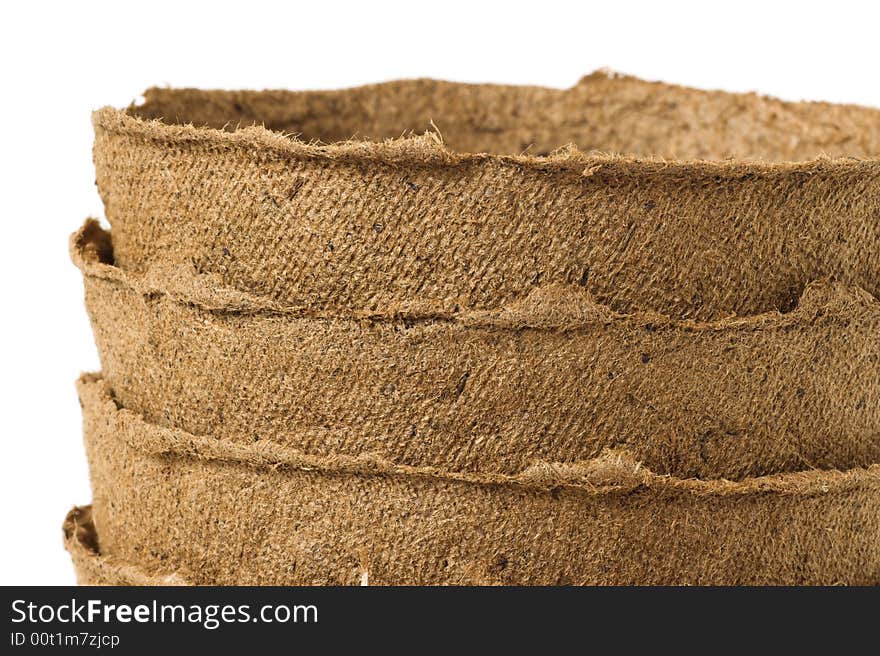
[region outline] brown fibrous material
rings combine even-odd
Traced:
[[[739,482],[690,480],[652,474],[624,452],[609,451],[592,460],[576,463],[540,463],[511,477],[391,466],[369,462],[341,462],[271,451],[149,424],[136,414],[117,407],[100,378],[87,376],[79,384],[94,494],[92,511],[102,557],[132,565],[151,577],[168,576],[195,584],[357,584],[366,574],[372,584],[872,584],[880,583],[880,515],[880,470],[877,465],[845,471],[812,471],[753,478]]]

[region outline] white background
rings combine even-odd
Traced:
[[[73,571],[62,547],[60,525],[70,505],[90,502],[88,474],[81,441],[79,409],[73,383],[80,371],[99,368],[83,304],[80,277],[67,256],[67,237],[87,215],[103,216],[92,168],[90,111],[103,105],[127,105],[150,85],[232,88],[332,88],[405,77],[424,77],[568,87],[584,74],[600,67],[693,86],[741,91],[755,90],[787,99],[818,99],[880,106],[880,11],[873,2],[600,2],[354,2],[149,2],[117,2],[4,3],[0,16],[2,144],[2,253],[0,420],[3,521],[0,537],[0,584],[73,584]]]

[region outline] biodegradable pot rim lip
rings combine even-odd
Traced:
[[[111,576],[117,585],[162,586],[188,586],[192,584],[178,574],[162,575],[149,573],[140,566],[125,562],[100,552],[100,540],[92,513],[92,504],[83,506],[73,506],[66,515],[62,525],[63,544],[74,562],[74,566],[78,575],[86,567],[98,568]]]
[[[848,303],[862,304],[865,312],[872,312],[880,319],[880,299],[857,285],[836,286],[832,279],[822,278],[811,281],[799,291],[796,305],[789,311],[772,310],[746,315],[732,315],[708,321],[677,318],[655,311],[620,313],[590,298],[570,298],[590,309],[589,315],[548,319],[537,313],[530,317],[517,311],[519,303],[529,303],[530,295],[498,308],[483,310],[466,309],[456,314],[419,311],[354,310],[330,312],[309,312],[303,307],[282,304],[229,287],[203,283],[199,276],[190,273],[183,282],[161,270],[135,275],[112,263],[111,231],[104,229],[96,218],[87,218],[82,226],[69,237],[70,258],[83,275],[121,285],[135,293],[165,296],[173,303],[192,306],[207,312],[248,316],[277,316],[303,320],[391,322],[406,320],[453,323],[466,328],[509,330],[529,329],[570,332],[602,325],[618,324],[651,329],[690,332],[721,330],[752,330],[782,328],[795,324],[806,325],[814,321],[820,309],[825,316],[829,307],[848,307]],[[539,293],[547,287],[532,292]]]
[[[866,487],[880,489],[880,463],[843,470],[833,469],[814,469],[751,477],[740,480],[683,478],[671,475],[656,474],[644,467],[624,450],[606,451],[594,459],[566,463],[538,461],[517,474],[456,472],[433,467],[400,465],[370,456],[313,456],[285,446],[240,444],[224,438],[195,435],[181,429],[154,424],[138,413],[120,406],[112,397],[107,384],[100,373],[83,373],[76,382],[81,404],[94,404],[92,412],[105,417],[115,434],[130,448],[149,456],[160,456],[230,464],[270,470],[317,471],[326,476],[387,477],[430,480],[487,487],[507,487],[551,494],[564,490],[591,496],[625,495],[648,490],[658,494],[671,493],[719,497],[773,494],[810,496],[851,490]],[[150,430],[148,439],[133,440],[127,437],[131,430]]]
[[[250,125],[227,131],[216,128],[141,118],[132,114],[133,105],[125,109],[106,106],[93,112],[92,121],[95,130],[138,138],[146,142],[185,146],[202,146],[216,151],[237,150],[245,152],[256,159],[315,160],[367,163],[400,167],[439,166],[449,168],[488,165],[510,166],[532,173],[560,172],[577,175],[586,179],[604,176],[633,175],[719,177],[726,179],[746,179],[752,177],[774,177],[787,174],[867,173],[880,174],[880,155],[869,157],[831,157],[819,155],[813,159],[794,161],[771,161],[756,159],[701,160],[697,159],[668,159],[607,153],[587,153],[572,145],[560,144],[560,148],[547,156],[455,152],[446,147],[438,133],[429,132],[385,140],[339,141],[325,144],[308,142],[259,125]]]

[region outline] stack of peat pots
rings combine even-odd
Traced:
[[[97,181],[112,231],[90,219],[71,239],[103,368],[79,380],[94,505],[71,511],[64,536],[83,584],[880,584],[880,126],[880,110],[693,90],[600,73],[567,90],[405,81],[332,92],[233,92],[151,89],[142,105],[94,114]]]

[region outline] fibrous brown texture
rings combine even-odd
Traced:
[[[100,553],[99,540],[93,523],[91,506],[73,508],[66,517],[62,528],[65,547],[71,556],[79,585],[150,586],[183,585],[187,583],[173,575],[165,576],[147,574],[138,567],[124,563],[112,557]]]
[[[576,464],[542,463],[513,476],[474,474],[311,459],[310,463],[280,447],[266,449],[151,425],[134,413],[117,407],[100,378],[86,375],[79,384],[94,494],[93,511],[101,562],[125,563],[148,577],[165,576],[195,584],[375,584],[494,583],[517,584],[877,584],[880,580],[880,468],[875,466],[847,471],[813,471],[748,479],[741,482],[686,480],[652,474],[620,452]]]
[[[679,318],[708,320],[788,308],[810,281],[827,276],[880,293],[880,110],[818,103],[788,103],[757,96],[706,92],[597,73],[568,91],[420,81],[398,82],[335,92],[236,92],[152,89],[144,105],[121,111],[105,108],[94,114],[97,181],[111,225],[117,261],[135,272],[173,265],[229,287],[306,311],[346,314],[363,311],[429,316],[500,308],[547,284],[578,284],[615,312],[653,311]],[[316,146],[276,132],[300,133],[305,139],[389,138],[427,127],[434,118],[448,147],[435,135]],[[519,154],[533,144],[536,153],[567,144],[628,156],[586,154],[570,149],[545,158]]]
[[[93,509],[74,509],[65,525],[66,542],[83,582],[146,584],[867,584],[880,580],[880,110],[694,90],[598,72],[569,90],[407,81],[329,92],[149,90],[143,105],[94,113],[96,178],[113,234],[90,220],[72,239],[73,259],[84,273],[86,300],[104,372],[79,380],[94,497]]]
[[[277,443],[319,456],[371,456],[396,464],[506,473],[518,472],[535,460],[574,461],[598,456],[605,448],[622,446],[657,473],[686,476],[739,478],[815,467],[844,469],[880,461],[880,302],[861,290],[825,281],[808,286],[794,311],[704,323],[668,319],[656,314],[619,315],[596,303],[579,287],[542,286],[524,300],[498,310],[460,313],[450,320],[426,320],[314,318],[260,309],[168,274],[160,283],[113,267],[108,235],[91,221],[72,239],[73,257],[85,273],[86,300],[104,372],[117,401],[155,423],[244,443]]]
[[[230,130],[249,125],[261,125],[272,131],[296,135],[306,142],[330,142],[357,139],[385,140],[437,126],[450,146],[458,152],[485,152],[503,155],[548,153],[570,142],[583,149],[680,159],[716,159],[737,158],[788,161],[808,159],[821,152],[831,156],[872,156],[880,153],[880,112],[872,108],[824,103],[792,103],[753,94],[709,92],[600,71],[583,78],[574,88],[562,90],[539,87],[465,84],[423,79],[398,81],[334,91],[221,91],[157,88],[145,91],[145,103],[128,111],[137,117]]]

